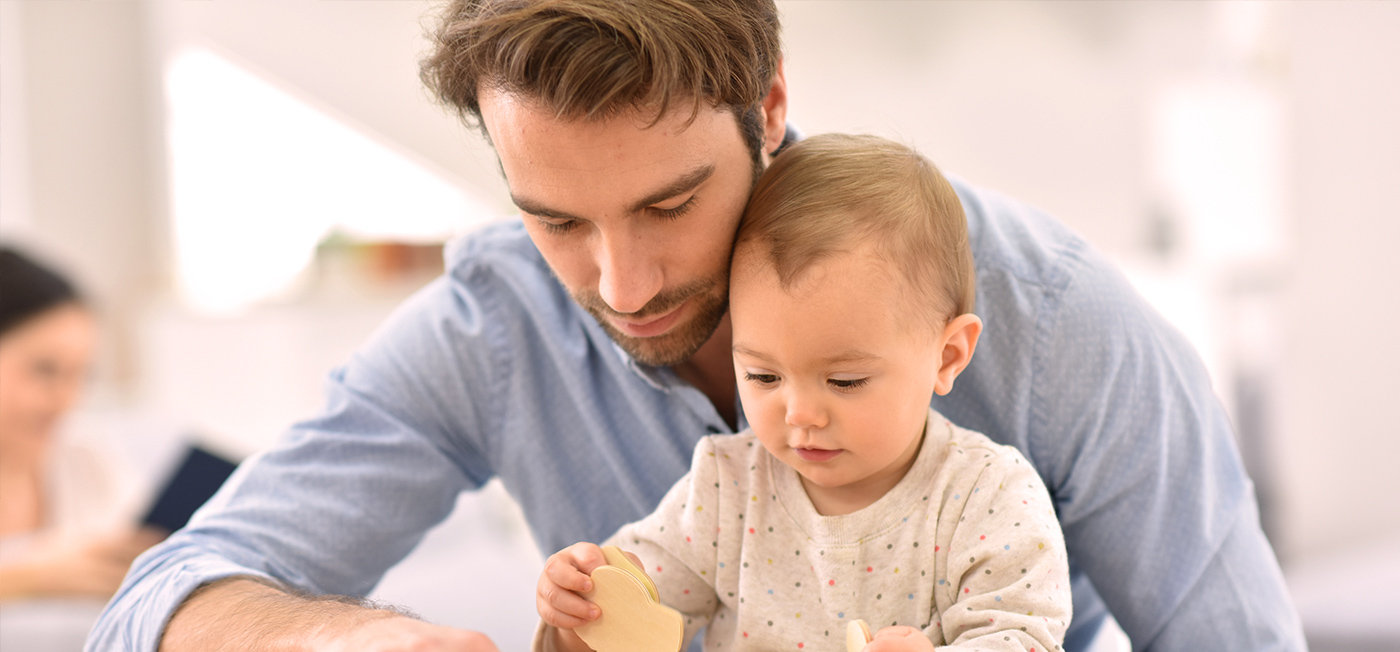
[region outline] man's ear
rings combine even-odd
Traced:
[[[767,156],[771,156],[781,144],[786,132],[786,116],[787,104],[786,85],[782,59],[780,59],[769,90],[760,104],[764,129],[763,153]]]
[[[946,395],[952,390],[955,379],[970,362],[983,326],[980,318],[969,313],[961,315],[947,323],[939,341],[942,342],[941,359],[936,375],[934,391],[939,395]]]

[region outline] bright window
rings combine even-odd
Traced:
[[[333,230],[361,238],[437,243],[495,217],[488,208],[426,165],[210,51],[193,49],[180,52],[168,65],[165,80],[169,111],[168,137],[177,274],[181,296],[201,313],[230,314],[285,291],[312,259],[318,242]]]

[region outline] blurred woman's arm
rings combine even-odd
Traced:
[[[66,596],[87,596],[106,599],[112,596],[120,585],[132,562],[140,553],[164,538],[163,533],[147,529],[136,529],[94,538],[49,539],[37,541],[23,557],[0,566],[0,601],[37,597]]]

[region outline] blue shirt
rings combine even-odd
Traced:
[[[407,301],[347,363],[328,377],[326,406],[318,416],[293,426],[273,449],[244,466],[189,526],[140,558],[89,638],[87,650],[155,650],[166,620],[188,593],[204,582],[232,575],[262,574],[316,593],[363,595],[453,508],[456,497],[498,475],[522,508],[544,555],[581,540],[602,541],[622,525],[647,515],[688,467],[693,446],[705,434],[732,431],[706,397],[666,368],[649,368],[627,357],[554,278],[519,222],[490,227],[449,247],[446,273]],[[1034,464],[1054,497],[1071,558],[1075,615],[1064,649],[1083,649],[1110,610],[1139,650],[1301,650],[1306,648],[1274,554],[1261,532],[1251,483],[1243,471],[1227,419],[1193,350],[1098,253],[1056,221],[1022,204],[953,179],[966,211],[977,270],[977,311],[986,325],[974,358],[949,397],[935,397],[933,407],[954,422],[1017,448]]]

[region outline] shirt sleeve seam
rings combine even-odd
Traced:
[[[1027,427],[1026,444],[1028,460],[1045,481],[1053,496],[1055,487],[1048,481],[1051,477],[1045,464],[1037,464],[1036,460],[1048,460],[1041,442],[1044,427],[1051,421],[1045,410],[1045,402],[1040,390],[1045,373],[1053,332],[1059,322],[1065,298],[1080,279],[1084,257],[1082,241],[1075,239],[1063,250],[1059,263],[1054,268],[1054,282],[1041,284],[1044,292],[1037,309],[1031,358],[1029,390],[1026,405],[1026,421]]]
[[[481,426],[489,430],[479,433],[487,460],[493,459],[499,451],[491,450],[490,445],[495,441],[494,434],[505,432],[505,416],[503,407],[507,404],[504,394],[509,384],[508,379],[513,376],[514,366],[501,321],[489,318],[493,314],[500,314],[502,309],[495,293],[487,291],[479,293],[483,309],[483,327],[487,344],[491,350],[488,356],[490,362],[482,372],[488,385],[486,405],[477,405],[478,412],[483,414]],[[474,278],[478,275],[487,273],[483,266],[477,265],[468,278]]]

